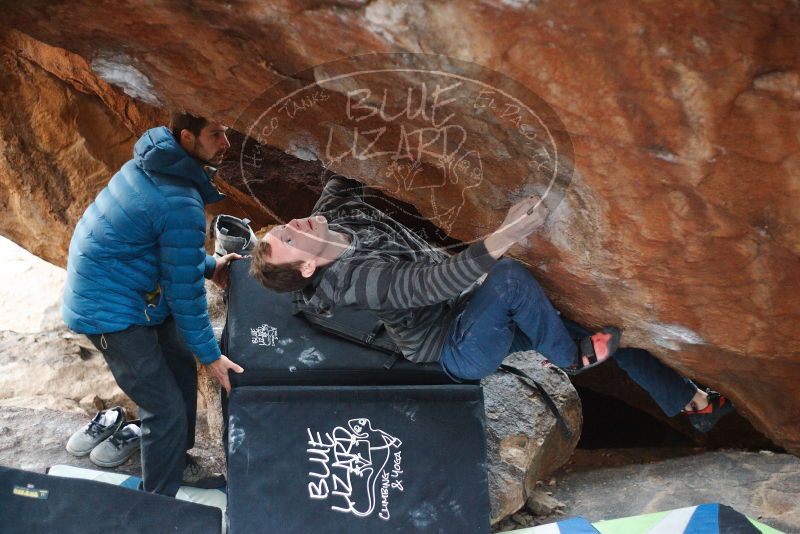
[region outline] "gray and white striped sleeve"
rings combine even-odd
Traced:
[[[373,310],[399,310],[431,305],[457,297],[468,287],[496,264],[497,260],[491,257],[482,241],[473,244],[461,252],[438,264],[419,263],[410,261],[393,262],[377,259],[372,260],[368,259],[350,268],[347,276],[346,287],[341,288],[341,304],[358,306]]]

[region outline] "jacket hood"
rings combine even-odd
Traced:
[[[197,188],[206,204],[219,201],[225,198],[216,188],[211,181],[211,176],[200,162],[189,154],[177,141],[167,127],[162,126],[146,131],[134,146],[134,163],[148,174],[157,174],[173,176],[185,179],[193,183]]]

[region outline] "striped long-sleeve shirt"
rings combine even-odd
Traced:
[[[329,181],[312,213],[325,215],[332,230],[348,234],[353,239],[347,250],[334,262],[324,268],[315,276],[312,288],[307,294],[310,303],[323,310],[341,306],[352,306],[373,311],[384,323],[389,334],[409,361],[429,362],[438,360],[455,311],[465,292],[498,261],[489,255],[482,241],[473,244],[456,255],[450,256],[425,242],[407,228],[364,201],[361,183],[337,176]]]

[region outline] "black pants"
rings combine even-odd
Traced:
[[[197,371],[195,358],[183,341],[171,316],[163,324],[155,326],[132,326],[123,331],[88,337],[102,353],[118,385],[137,404],[142,422],[141,463],[144,491],[171,496],[177,494],[185,465],[185,452],[193,447],[196,421]]]

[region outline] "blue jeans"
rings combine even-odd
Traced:
[[[470,298],[463,309],[452,322],[443,350],[440,362],[444,370],[452,377],[463,380],[478,380],[494,372],[509,353],[534,349],[558,367],[569,367],[575,363],[579,353],[576,339],[589,334],[573,323],[565,324],[531,273],[519,263],[509,259],[503,259],[494,266],[483,283]],[[614,357],[618,365],[638,384],[649,393],[667,416],[675,416],[691,400],[696,391],[695,385],[642,349],[619,349]]]

